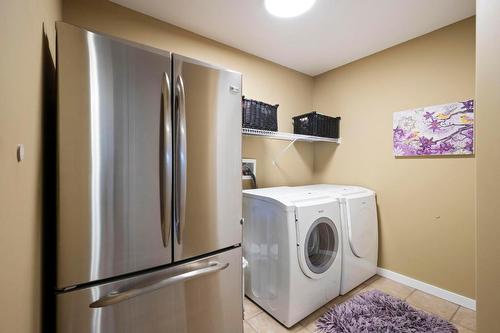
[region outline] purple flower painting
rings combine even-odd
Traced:
[[[395,156],[447,155],[465,155],[474,153],[474,100],[468,100],[467,101],[427,107],[399,112],[395,112],[393,116],[393,150]]]

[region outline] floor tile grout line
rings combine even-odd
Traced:
[[[254,313],[251,317],[245,319],[244,317],[244,320],[250,319],[260,314],[261,313],[265,312],[264,311],[258,304],[254,302],[250,299],[245,296],[246,300],[250,302],[257,308],[258,312]],[[245,309],[244,312],[245,314]]]
[[[258,329],[254,326],[252,324],[250,321],[247,321],[247,324],[255,330],[253,331],[257,331],[255,332],[260,333]],[[253,318],[257,316],[256,314],[255,316],[251,317]]]
[[[468,308],[462,306],[455,303],[453,303],[459,306],[449,321],[455,324],[465,328],[473,332],[477,332],[477,326],[476,329],[473,329],[465,326],[460,323],[456,322],[453,322],[454,317],[455,317],[460,309],[461,308],[463,308],[465,310],[469,310],[474,312],[474,315],[476,311],[468,309]]]
[[[249,326],[251,326],[249,327],[253,329],[252,330],[256,332],[257,333],[258,333],[256,329],[250,324],[250,322],[245,319],[242,321],[247,324]]]
[[[262,313],[264,311],[259,311],[261,312],[255,313],[251,316],[244,319],[244,320],[248,320],[255,317],[256,316]]]
[[[256,304],[252,302],[256,307],[257,308],[257,312],[256,312],[251,316],[249,317],[245,319],[245,312],[245,305],[243,305],[243,318],[244,320],[249,319],[254,317],[259,314],[260,314],[265,311],[263,310]]]
[[[455,311],[452,316],[451,315],[450,321],[453,321],[453,319],[461,307],[459,304],[457,308]]]
[[[437,314],[432,311],[427,311],[420,308],[410,303],[412,306],[423,311],[425,311],[429,313],[437,315],[442,318],[450,322],[451,322],[458,311],[462,306],[453,302],[449,301],[438,296],[432,295],[417,289],[413,289],[415,290],[403,300],[407,301],[410,296],[417,292],[433,297],[439,300],[444,301],[451,304],[456,306],[457,307],[449,318],[445,318],[444,316]]]
[[[405,301],[418,290],[414,288],[413,289],[413,290],[409,295],[404,298]]]
[[[249,319],[253,318],[265,312],[261,310],[261,311],[258,312],[253,314],[254,315],[250,315],[252,316],[247,319]]]

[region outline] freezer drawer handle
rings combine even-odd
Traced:
[[[213,273],[226,269],[229,265],[229,263],[221,264],[223,263],[215,262],[209,262],[208,266],[203,268],[182,273],[178,275],[172,276],[155,283],[143,287],[135,288],[123,291],[112,291],[105,296],[89,305],[90,308],[100,308],[119,303],[138,296],[146,294],[171,285],[189,280]]]

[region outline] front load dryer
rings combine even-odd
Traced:
[[[341,241],[340,207],[337,199],[326,193],[305,191],[290,186],[243,191],[243,254],[248,263],[245,273],[245,294],[285,326],[290,327],[340,294],[340,288],[342,248]]]
[[[337,197],[340,200],[342,228],[342,244],[343,248],[342,273],[340,294],[344,295],[377,273],[378,246],[378,230],[377,213],[375,192],[366,188],[355,186],[322,184],[297,187],[300,189],[312,192],[324,193],[325,191]]]

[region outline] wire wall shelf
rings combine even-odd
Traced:
[[[297,134],[290,133],[269,131],[256,129],[246,128],[242,128],[242,134],[246,136],[254,136],[266,138],[271,139],[289,141],[294,142],[298,141],[307,142],[327,142],[340,144],[341,139],[322,137],[313,136]]]

